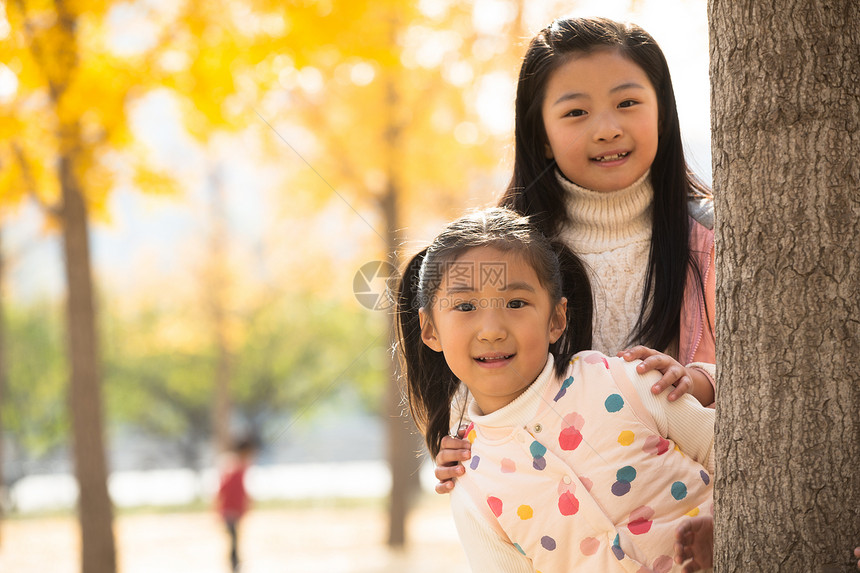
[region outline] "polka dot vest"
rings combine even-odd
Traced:
[[[465,477],[458,479],[457,487],[463,487],[499,534],[532,561],[535,570],[543,573],[566,571],[615,571],[666,573],[673,570],[674,531],[686,517],[712,511],[712,479],[703,467],[682,453],[673,442],[660,435],[625,374],[620,359],[589,351],[577,354],[560,382],[548,384],[539,412],[522,427],[489,427],[473,424],[466,433],[473,446]]]

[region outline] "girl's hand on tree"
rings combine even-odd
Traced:
[[[457,438],[449,436],[444,436],[440,443],[440,450],[435,459],[437,465],[434,472],[436,477],[439,481],[435,487],[435,491],[439,494],[445,494],[450,493],[454,486],[453,478],[463,475],[465,470],[461,462],[467,460],[471,457],[471,443],[467,440]]]
[[[687,369],[672,357],[656,350],[640,345],[617,353],[627,361],[641,359],[642,363],[636,366],[636,370],[641,374],[654,370],[659,371],[663,376],[652,388],[653,394],[660,394],[670,386],[676,387],[668,396],[668,401],[674,401],[689,392],[704,406],[713,403],[713,388],[703,373],[694,368]]]
[[[857,565],[858,569],[860,569],[860,547],[858,547],[854,549],[854,556],[859,559],[858,560]]]
[[[713,564],[713,518],[709,516],[698,516],[685,521],[676,529],[675,556],[675,563],[680,564],[685,563],[682,569],[682,573],[692,573],[699,570],[711,568]]]

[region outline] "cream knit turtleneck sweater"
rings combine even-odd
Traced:
[[[629,337],[640,313],[648,262],[651,236],[653,191],[648,172],[628,188],[612,192],[594,192],[576,185],[557,172],[556,176],[567,193],[567,206],[570,223],[561,236],[587,266],[594,300],[593,349],[612,355],[630,345]]]

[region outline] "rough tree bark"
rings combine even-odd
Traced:
[[[716,571],[855,572],[850,553],[860,542],[860,276],[860,4],[856,0],[710,0],[712,141],[717,220],[718,389],[717,394]]]

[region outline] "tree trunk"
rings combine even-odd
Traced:
[[[860,198],[860,4],[853,0],[709,0],[714,178],[717,218],[717,334],[718,338],[716,526],[716,571],[856,572],[850,553],[860,542],[860,480],[857,470],[860,448]]]
[[[418,456],[421,447],[404,399],[405,395],[396,365],[392,360],[390,367],[389,384],[387,395],[388,456],[392,481],[389,503],[389,527],[388,546],[401,549],[406,543],[406,523],[412,500],[419,487],[419,474],[420,464]],[[384,144],[387,153],[386,188],[380,204],[386,231],[386,249],[391,258],[387,261],[399,269],[398,252],[403,242],[398,230],[403,226],[400,217],[398,196],[401,192],[400,161],[399,153],[403,146],[403,126],[401,104],[398,88],[398,79],[391,71],[385,75],[386,95],[385,109],[387,114]],[[396,14],[391,14],[390,31],[392,45],[396,45],[399,23]],[[396,316],[391,311],[389,326],[389,348],[394,343],[396,335]]]
[[[391,361],[389,372],[389,385],[386,394],[388,457],[392,480],[389,501],[389,527],[388,546],[399,549],[406,545],[406,523],[414,496],[419,488],[420,452],[422,447],[404,399],[405,393],[400,381],[400,374],[394,361]],[[392,217],[397,211],[396,206],[397,200],[394,188],[390,187],[384,201],[383,210]],[[395,315],[391,312],[389,326],[389,348],[393,345],[396,339]],[[395,232],[389,231],[390,253],[396,253],[399,242],[395,241]],[[400,266],[396,259],[389,262],[396,267]],[[400,228],[392,224],[387,229],[395,229]]]
[[[72,160],[74,153],[68,151],[61,156],[59,165],[62,200],[63,241],[67,287],[67,320],[68,350],[71,373],[69,397],[72,421],[74,461],[79,490],[79,518],[81,530],[82,568],[83,573],[114,573],[116,569],[115,547],[112,527],[113,511],[107,487],[107,467],[103,437],[102,420],[101,380],[98,361],[98,349],[88,234],[88,216]],[[74,130],[65,141],[76,141],[79,134]]]
[[[392,482],[389,501],[389,529],[388,546],[402,548],[406,542],[406,521],[410,506],[410,499],[416,487],[419,466],[416,453],[418,449],[412,430],[408,409],[403,400],[404,392],[400,383],[396,365],[392,360],[389,371],[389,385],[386,395],[388,450],[388,456]],[[397,185],[389,172],[389,182],[381,205],[387,232],[386,240],[388,252],[395,258],[399,244],[396,229],[400,228],[397,204]],[[393,344],[396,336],[395,317],[392,311],[389,323],[389,347]],[[393,151],[399,129],[390,129],[387,144]],[[395,268],[399,267],[398,260],[394,259],[389,261]],[[390,94],[395,98],[392,87]]]

